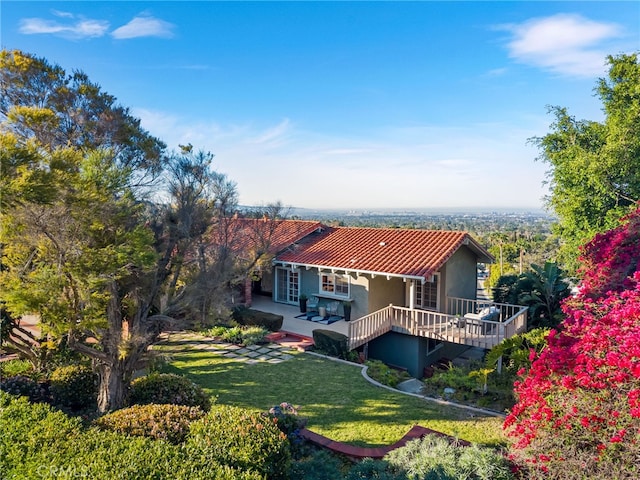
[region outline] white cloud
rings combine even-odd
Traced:
[[[58,10],[53,9],[55,10],[51,10],[51,13],[56,16],[66,18],[74,18],[74,16],[72,13]]]
[[[114,30],[111,34],[115,39],[127,39],[143,37],[149,37],[172,38],[174,35],[173,30],[175,25],[160,19],[150,16],[142,15],[134,18],[126,24]]]
[[[250,140],[250,143],[259,144],[265,146],[272,147],[282,145],[283,142],[286,142],[287,136],[291,128],[289,119],[285,118],[278,124],[261,132],[254,138]]]
[[[87,19],[64,11],[52,10],[52,14],[61,20],[52,20],[40,18],[25,18],[20,21],[19,31],[24,34],[48,34],[73,39],[94,38],[101,37],[107,34],[110,26],[109,21],[103,20]],[[127,39],[143,37],[173,38],[175,25],[148,15],[139,15],[126,24],[111,32],[111,36],[116,39]],[[188,68],[201,69],[200,64]]]
[[[487,71],[483,76],[483,77],[488,78],[492,78],[504,76],[506,73],[507,75],[508,69],[506,68],[498,68]]]
[[[103,20],[81,19],[66,24],[55,21],[38,18],[26,18],[21,20],[19,29],[20,33],[31,35],[36,34],[49,34],[73,39],[92,38],[100,37],[104,36],[109,27],[109,23]],[[67,14],[62,15],[58,14],[58,16],[66,18],[74,19],[73,15]]]
[[[507,45],[510,56],[520,62],[549,70],[558,74],[581,77],[590,77],[603,75],[606,70],[605,59],[609,52],[608,42],[622,36],[622,28],[618,24],[593,21],[576,14],[558,14],[553,16],[542,18],[535,18],[519,24],[502,25],[496,28],[508,31],[513,35]]]

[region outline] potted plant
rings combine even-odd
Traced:
[[[300,313],[306,313],[307,307],[306,303],[307,301],[307,296],[303,294],[299,296]]]
[[[350,321],[351,317],[351,302],[347,301],[343,301],[342,303],[345,321]]]

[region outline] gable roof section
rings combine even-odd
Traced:
[[[304,242],[296,247],[288,249],[277,256],[277,262],[357,272],[427,279],[434,273],[438,271],[457,250],[465,244],[478,256],[479,261],[489,262],[493,260],[490,254],[476,242],[466,232],[408,229],[336,227],[328,229],[313,241]]]
[[[251,219],[246,218],[234,219],[236,225],[239,250],[244,249],[248,249],[253,250],[257,249],[266,251],[264,253],[276,254],[288,247],[294,245],[301,240],[324,227],[322,223],[315,221],[289,220]]]

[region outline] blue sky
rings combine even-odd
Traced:
[[[535,161],[537,150],[526,142],[529,137],[546,135],[553,118],[547,114],[546,105],[565,106],[576,118],[602,121],[601,103],[592,93],[598,78],[606,76],[605,56],[640,51],[640,2],[504,2],[175,2],[167,1],[145,2],[19,2],[2,0],[0,40],[4,49],[19,49],[42,57],[69,70],[80,69],[143,121],[142,126],[174,148],[187,143],[215,154],[215,168],[236,182],[242,205],[262,205],[278,201],[292,207],[365,209],[386,208],[541,208],[547,165]]]

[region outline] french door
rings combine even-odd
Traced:
[[[293,270],[281,267],[276,267],[276,301],[284,303],[297,304],[299,300],[299,290],[300,286],[299,283],[300,279],[298,270]]]

